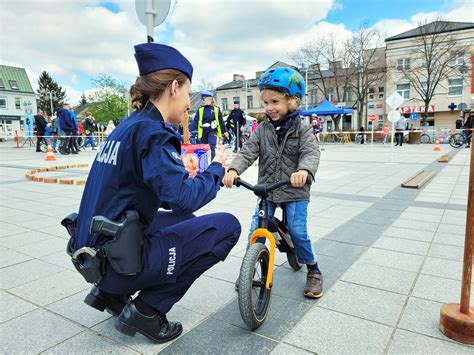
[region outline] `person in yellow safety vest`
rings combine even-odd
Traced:
[[[198,136],[198,140],[205,144],[209,144],[211,148],[211,158],[214,159],[218,137],[224,136],[229,139],[227,128],[223,120],[222,113],[218,106],[214,105],[213,98],[213,93],[205,91],[201,93],[201,97],[205,103],[197,111],[194,117],[192,124],[195,128],[197,125]]]

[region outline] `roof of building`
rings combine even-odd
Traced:
[[[474,29],[474,23],[470,22],[457,22],[439,21],[435,21],[430,23],[388,38],[384,41],[391,41],[411,38],[419,36],[423,34],[429,34],[449,32],[458,31],[469,29]]]
[[[27,75],[26,70],[23,68],[8,66],[4,65],[0,65],[0,91],[15,92],[30,93],[34,94],[34,92],[29,79]]]

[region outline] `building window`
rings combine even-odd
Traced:
[[[4,79],[0,79],[0,89],[4,89],[5,88],[3,80]]]
[[[0,108],[6,109],[7,107],[7,97],[5,96],[0,96]]]
[[[351,102],[352,100],[352,91],[348,90],[346,90],[345,92],[344,90],[343,101],[346,102]]]
[[[401,58],[403,59],[398,59],[397,64],[397,70],[401,71],[402,70],[410,70],[411,66],[411,59],[409,58]]]
[[[15,97],[15,107],[17,110],[21,110],[21,98],[19,97]]]
[[[328,101],[334,102],[335,100],[336,102],[336,97],[334,92],[334,88],[328,88],[327,91],[327,97]]]
[[[454,52],[456,53],[452,53],[451,58],[452,56],[452,65],[462,65],[465,63],[464,58],[464,52]]]
[[[410,85],[409,83],[407,84],[397,84],[397,89],[396,89],[398,93],[399,94],[405,99],[409,99],[410,97]]]
[[[249,96],[247,96],[247,108],[253,108],[253,96],[251,95]]]
[[[16,80],[9,80],[9,83],[12,90],[19,90],[18,85]]]
[[[235,101],[240,102],[240,97],[233,97],[233,102],[237,102]]]
[[[222,109],[225,111],[229,110],[228,109],[228,102],[227,98],[222,98],[221,103],[222,101]]]
[[[449,79],[448,82],[448,96],[461,96],[463,92],[463,80],[462,78],[459,78],[455,79]]]

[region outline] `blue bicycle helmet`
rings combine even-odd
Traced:
[[[260,90],[267,89],[271,89],[288,93],[291,96],[297,96],[301,99],[305,96],[305,82],[303,76],[297,71],[293,69],[285,67],[278,67],[266,71],[259,79],[258,86]]]

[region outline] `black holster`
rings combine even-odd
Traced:
[[[144,235],[140,225],[138,211],[130,210],[125,212],[120,222],[114,222],[102,216],[97,216],[93,217],[90,230],[90,234],[96,233],[110,237],[112,238],[104,244],[102,248],[107,259],[110,264],[117,273],[127,275],[133,275],[138,273],[142,270],[143,260],[143,255]]]

